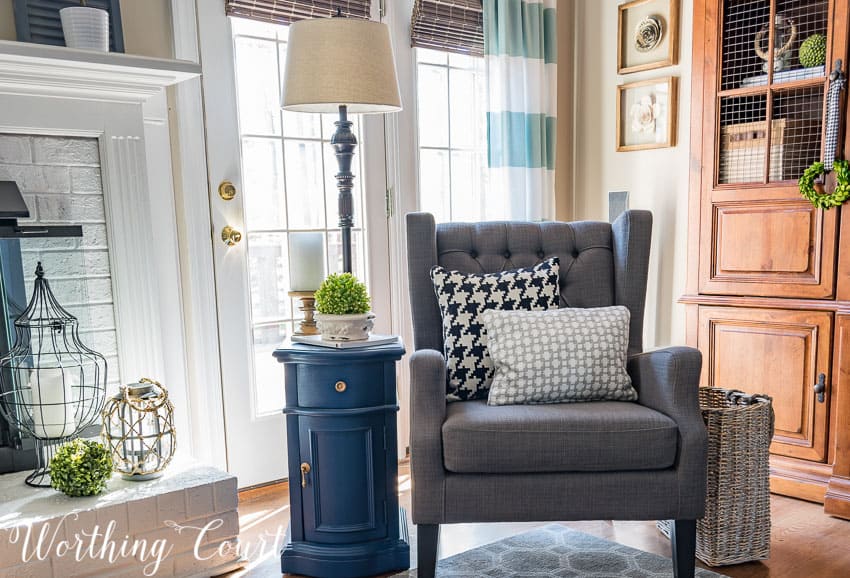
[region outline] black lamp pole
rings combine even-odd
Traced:
[[[347,119],[347,105],[339,105],[339,120],[335,122],[336,130],[331,139],[331,143],[334,148],[339,170],[336,176],[339,193],[338,200],[339,224],[341,235],[343,266],[343,272],[352,272],[351,237],[351,229],[353,225],[353,201],[352,192],[354,176],[351,170],[357,140],[351,129],[353,123]]]

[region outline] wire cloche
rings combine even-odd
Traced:
[[[79,336],[78,320],[60,305],[51,290],[40,261],[36,268],[33,294],[27,307],[14,323],[15,341],[9,353],[0,358],[0,409],[8,420],[36,439],[37,469],[25,480],[29,485],[43,487],[50,486],[49,463],[59,444],[77,437],[98,419],[104,403],[107,367],[105,358],[82,343]]]

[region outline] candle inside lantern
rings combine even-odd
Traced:
[[[290,287],[291,291],[311,292],[318,289],[325,277],[324,236],[321,232],[300,232],[290,234],[289,246],[290,250],[290,276],[291,280]]]
[[[76,427],[74,397],[70,372],[66,372],[59,368],[41,368],[30,373],[30,384],[32,392],[32,404],[33,432],[38,438],[53,439],[66,437],[75,433]]]

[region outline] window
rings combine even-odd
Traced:
[[[335,129],[336,116],[281,111],[281,82],[286,55],[288,27],[233,17],[232,23],[237,89],[237,102],[242,155],[243,202],[250,287],[256,393],[258,413],[277,411],[284,405],[280,366],[272,356],[272,352],[300,321],[297,301],[290,299],[289,235],[301,231],[318,231],[324,235],[327,273],[342,272],[341,239],[338,224],[337,186],[334,176],[337,163],[329,140]],[[353,272],[360,279],[366,279],[362,178],[356,178],[353,194],[356,227],[352,229]],[[361,142],[356,159],[360,164],[354,172],[363,176]],[[354,130],[359,137],[359,117],[353,116]]]
[[[486,73],[483,58],[416,47],[419,173],[419,209],[434,214],[437,221],[473,221],[501,218],[506,214],[505,206],[488,196],[486,105],[487,101]]]

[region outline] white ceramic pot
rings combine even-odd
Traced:
[[[372,313],[343,315],[333,315],[316,313],[315,316],[318,328],[324,340],[335,341],[360,341],[368,339],[369,334],[373,327],[375,315]]]
[[[109,16],[107,11],[97,8],[77,6],[67,7],[59,10],[66,46],[72,48],[94,50],[105,52],[109,52]]]

